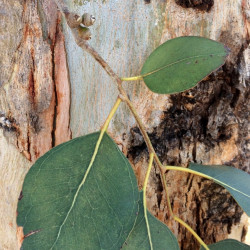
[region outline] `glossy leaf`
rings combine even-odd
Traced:
[[[233,239],[227,239],[222,241],[209,245],[208,246],[210,250],[249,250],[250,248],[250,246]],[[202,247],[199,249],[203,250],[206,248]]]
[[[189,168],[193,170],[204,174],[210,177],[217,183],[227,189],[234,198],[236,201],[249,216],[250,216],[250,175],[247,173],[243,171],[229,166],[217,165],[203,165],[191,163],[189,167]]]
[[[191,37],[179,37],[166,42],[154,50],[145,62],[141,71],[141,75],[143,78],[145,83],[151,91],[162,94],[170,94],[184,91],[193,87],[204,78],[224,64],[226,56],[228,55],[228,49],[222,44],[212,40],[201,37],[189,36]]]
[[[168,227],[156,218],[148,211],[148,218],[152,241],[153,249],[162,250],[164,249],[179,250],[177,239]],[[122,249],[129,250],[133,250],[137,249],[144,250],[150,250],[150,246],[147,229],[144,215],[143,202],[143,195],[141,191],[140,200],[140,207],[138,217],[135,225],[133,229],[125,243]]]
[[[100,133],[95,133],[77,138],[54,148],[39,159],[30,170],[25,179],[23,187],[23,197],[18,206],[18,225],[23,226],[25,235],[33,231],[39,230],[38,232],[26,238],[23,243],[22,248],[35,250],[44,249],[76,250],[79,249],[119,249],[123,245],[134,225],[137,215],[139,209],[138,204],[139,195],[136,179],[130,164],[110,137],[105,133],[92,167],[83,185],[80,189],[78,195],[76,195],[77,189],[82,181],[90,162]]]

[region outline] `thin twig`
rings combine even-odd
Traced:
[[[113,80],[116,84],[120,93],[119,97],[126,103],[133,115],[137,123],[142,134],[149,151],[149,154],[153,153],[154,155],[154,159],[158,168],[159,168],[161,175],[161,179],[162,183],[166,183],[164,179],[165,170],[162,168],[163,166],[160,161],[153,147],[145,128],[137,112],[129,98],[126,92],[122,86],[122,81],[120,77],[116,74],[104,59],[100,56],[98,52],[87,43],[87,41],[83,40],[79,37],[79,33],[75,32],[77,31],[69,25],[70,28],[74,36],[76,44],[91,55],[103,68],[106,72]],[[64,15],[68,24],[73,21],[68,19],[71,17],[70,12],[63,2],[62,0],[54,0],[58,6],[58,7]],[[167,206],[169,210],[171,215],[172,215],[172,209],[170,205],[170,202],[167,202]],[[167,189],[167,185],[163,185],[166,193],[167,199],[169,201]],[[72,13],[75,15],[77,14]]]

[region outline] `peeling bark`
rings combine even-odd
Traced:
[[[22,21],[24,24],[22,32],[22,38],[16,50],[14,61],[15,61],[14,70],[11,77],[11,81],[4,83],[4,89],[8,105],[8,112],[15,121],[18,131],[13,136],[9,135],[12,141],[18,148],[29,160],[33,161],[45,153],[53,146],[70,139],[69,122],[70,93],[69,84],[69,80],[66,62],[66,54],[64,46],[64,40],[56,7],[54,4],[47,1],[42,2],[26,1],[23,5]]]
[[[24,177],[30,165],[24,158],[32,162],[56,145],[71,139],[71,133],[69,127],[70,91],[69,78],[67,68],[66,53],[64,45],[64,38],[62,31],[60,14],[53,2],[48,0],[40,1],[16,1],[12,0],[8,1],[2,0],[0,5],[1,21],[1,38],[0,42],[1,48],[0,56],[1,64],[0,114],[1,118],[0,125],[3,135],[0,136],[0,155],[5,158],[0,160],[0,175],[5,177],[0,180],[1,205],[0,222],[0,249],[17,249],[16,226],[16,208]]]
[[[55,80],[56,102],[55,113],[56,113],[54,122],[54,141],[53,146],[58,145],[70,139],[71,137],[71,132],[69,126],[70,118],[70,114],[69,110],[70,106],[70,88],[68,70],[67,65],[66,52],[64,44],[64,36],[60,25],[58,25],[54,50],[54,58],[55,72],[54,76]]]

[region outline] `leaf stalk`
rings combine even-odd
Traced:
[[[101,130],[103,132],[107,131],[107,129],[112,118],[117,110],[119,106],[122,101],[120,97],[118,97],[117,100],[109,114]]]
[[[173,218],[187,229],[189,230],[196,239],[206,250],[209,250],[208,246],[202,241],[202,240],[190,226],[179,218],[180,217],[174,216]]]
[[[150,157],[148,167],[145,178],[143,188],[143,199],[144,215],[146,223],[148,235],[150,245],[150,249],[153,250],[153,247],[151,235],[150,228],[148,220],[147,211],[147,207],[146,192],[149,176],[152,168],[154,156],[154,153],[150,153]]]
[[[164,170],[173,170],[185,172],[197,175],[201,177],[203,177],[209,179],[213,179],[213,178],[207,175],[206,175],[194,170],[192,170],[188,168],[173,166],[164,166],[162,167],[166,169]]]
[[[143,77],[141,76],[136,76],[132,77],[127,77],[119,78],[123,81],[132,81],[143,80]]]

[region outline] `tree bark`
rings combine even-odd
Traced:
[[[247,147],[249,106],[249,23],[249,0],[197,1],[172,0],[130,1],[78,1],[68,1],[70,9],[80,14],[87,12],[96,15],[97,21],[93,27],[91,44],[120,76],[138,75],[145,59],[159,44],[173,37],[195,35],[204,36],[224,43],[232,52],[223,67],[200,83],[195,88],[176,95],[159,95],[151,93],[142,82],[123,83],[146,127],[158,155],[163,163],[179,166],[187,166],[189,161],[205,164],[222,164],[231,165],[249,172]],[[52,147],[70,139],[71,135],[75,137],[98,130],[105,120],[118,94],[115,86],[97,62],[75,45],[70,31],[63,20],[63,29],[61,23],[61,16],[52,0],[35,1],[29,0],[0,0],[1,33],[0,46],[1,71],[0,86],[0,114],[1,118],[0,149],[0,175],[4,177],[0,181],[0,249],[18,249],[16,219],[16,208],[24,177],[33,162]],[[246,216],[226,191],[218,185],[192,175],[169,171],[166,175],[174,213],[190,225],[207,244],[230,237],[243,241],[246,233]],[[132,163],[138,179],[138,186],[142,187],[148,160],[148,154],[144,141],[134,120],[126,106],[122,104],[108,131]],[[188,231],[169,218],[165,196],[160,179],[159,171],[155,170],[151,174],[148,192],[148,205],[152,213],[168,225],[176,235],[182,249],[198,249],[199,245]]]
[[[69,125],[70,89],[64,42],[60,20],[60,15],[54,2],[47,0],[42,1],[0,0],[1,12],[1,50],[0,55],[1,67],[0,111],[1,119],[0,150],[1,154],[0,169],[1,180],[0,185],[1,198],[0,205],[1,209],[0,220],[0,249],[18,249],[16,218],[16,211],[18,199],[24,178],[32,162],[56,145],[70,139],[71,135]]]

